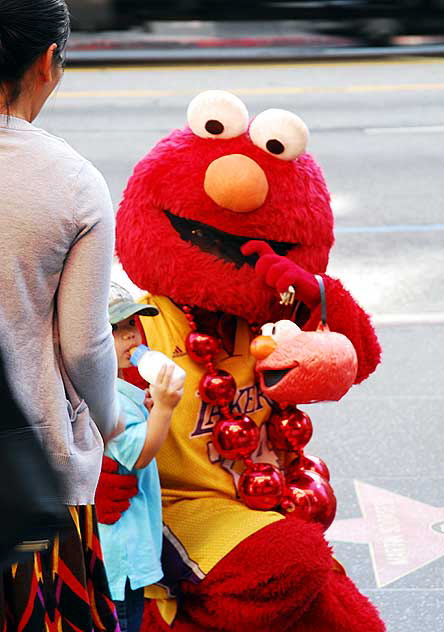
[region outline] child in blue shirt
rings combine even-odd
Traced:
[[[160,580],[163,575],[160,561],[162,542],[162,516],[160,486],[155,456],[167,435],[173,411],[179,402],[183,392],[183,384],[171,386],[172,368],[163,367],[149,394],[122,379],[122,370],[130,367],[130,350],[143,342],[137,326],[137,315],[155,316],[159,311],[154,307],[135,303],[128,291],[117,284],[112,283],[109,304],[109,319],[112,325],[118,365],[118,393],[122,416],[126,422],[125,431],[111,439],[106,445],[105,454],[119,463],[119,472],[136,474],[138,481],[138,493],[132,500],[129,508],[114,525],[99,524],[100,537],[111,594],[116,606],[122,632],[139,632],[143,614],[144,587]]]

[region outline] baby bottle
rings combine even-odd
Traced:
[[[186,375],[185,371],[171,359],[161,352],[150,349],[148,346],[142,344],[132,350],[130,361],[132,365],[137,366],[140,375],[152,385],[156,382],[160,369],[164,366],[169,366],[173,365],[174,369],[171,380],[171,384],[179,386],[183,381]]]

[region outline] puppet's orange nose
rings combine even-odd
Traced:
[[[259,336],[252,340],[250,347],[250,351],[253,356],[258,360],[263,360],[268,356],[277,348],[277,344],[275,340],[270,336]]]
[[[242,154],[230,154],[214,160],[208,167],[205,175],[204,186],[205,191],[210,198],[220,206],[226,209],[237,212],[250,212],[260,207],[264,202],[268,193],[269,185],[265,174],[261,167],[252,159]]]

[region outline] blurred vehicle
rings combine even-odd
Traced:
[[[71,15],[72,21],[72,29],[79,30],[93,31],[107,29],[116,27],[117,14],[114,0],[67,0]]]
[[[444,34],[444,0],[68,0],[73,19],[73,28],[85,30],[120,29],[150,21],[160,20],[298,20],[309,21],[315,27],[325,31],[356,35],[370,44],[387,44],[392,36],[400,34]]]

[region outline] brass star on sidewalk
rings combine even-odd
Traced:
[[[363,516],[359,518],[336,520],[326,533],[326,540],[359,543],[365,543],[369,545],[377,586],[383,587],[444,556],[444,507],[435,507],[421,502],[360,481],[354,481],[356,492]]]

